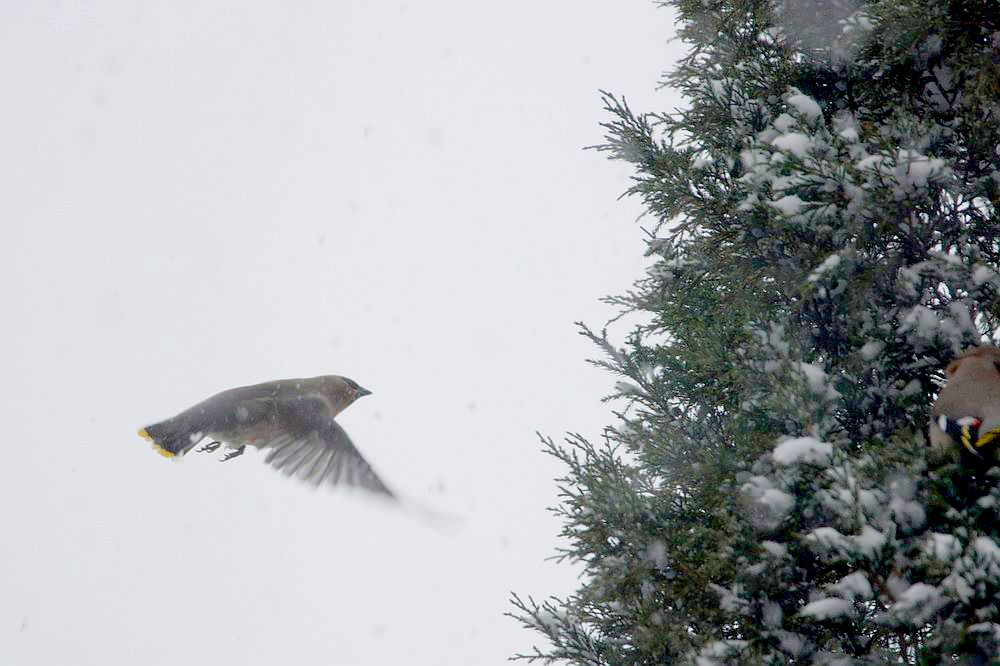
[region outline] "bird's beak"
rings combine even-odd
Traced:
[[[355,398],[358,398],[372,394],[372,391],[361,387],[359,387],[356,392]]]

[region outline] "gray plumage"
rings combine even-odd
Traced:
[[[396,497],[379,478],[334,418],[358,398],[372,393],[348,378],[332,375],[310,378],[280,380],[231,389],[212,396],[172,418],[143,428],[138,434],[151,442],[160,453],[168,457],[184,455],[207,437],[214,443],[201,450],[213,450],[221,443],[236,451],[226,456],[226,460],[240,454],[247,445],[267,450],[265,461],[287,475],[294,476],[317,485],[323,484],[356,486],[392,498]]]

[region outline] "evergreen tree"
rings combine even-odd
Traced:
[[[581,664],[988,663],[1000,653],[1000,469],[970,456],[929,457],[925,438],[928,410],[942,380],[941,369],[961,348],[997,340],[1000,293],[1000,7],[995,0],[672,0],[688,52],[666,81],[684,94],[688,106],[673,113],[635,114],[621,99],[608,95],[607,152],[636,168],[631,194],[641,196],[655,224],[648,245],[649,270],[629,294],[609,300],[641,321],[621,344],[589,328],[582,329],[603,351],[599,364],[621,377],[612,396],[628,405],[599,443],[577,436],[544,446],[567,465],[558,512],[568,545],[561,555],[585,566],[581,586],[570,598],[542,601],[514,595],[515,617],[547,639],[523,659]]]

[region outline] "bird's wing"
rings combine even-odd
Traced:
[[[351,441],[345,430],[331,418],[327,417],[319,423],[299,424],[287,427],[270,443],[265,461],[288,476],[294,476],[317,485],[323,484],[356,486],[395,499],[395,495],[380,479]]]

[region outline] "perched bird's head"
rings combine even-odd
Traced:
[[[949,379],[961,370],[982,373],[984,369],[987,373],[1000,372],[1000,351],[997,347],[984,345],[971,348],[951,362],[946,369],[946,374]]]

